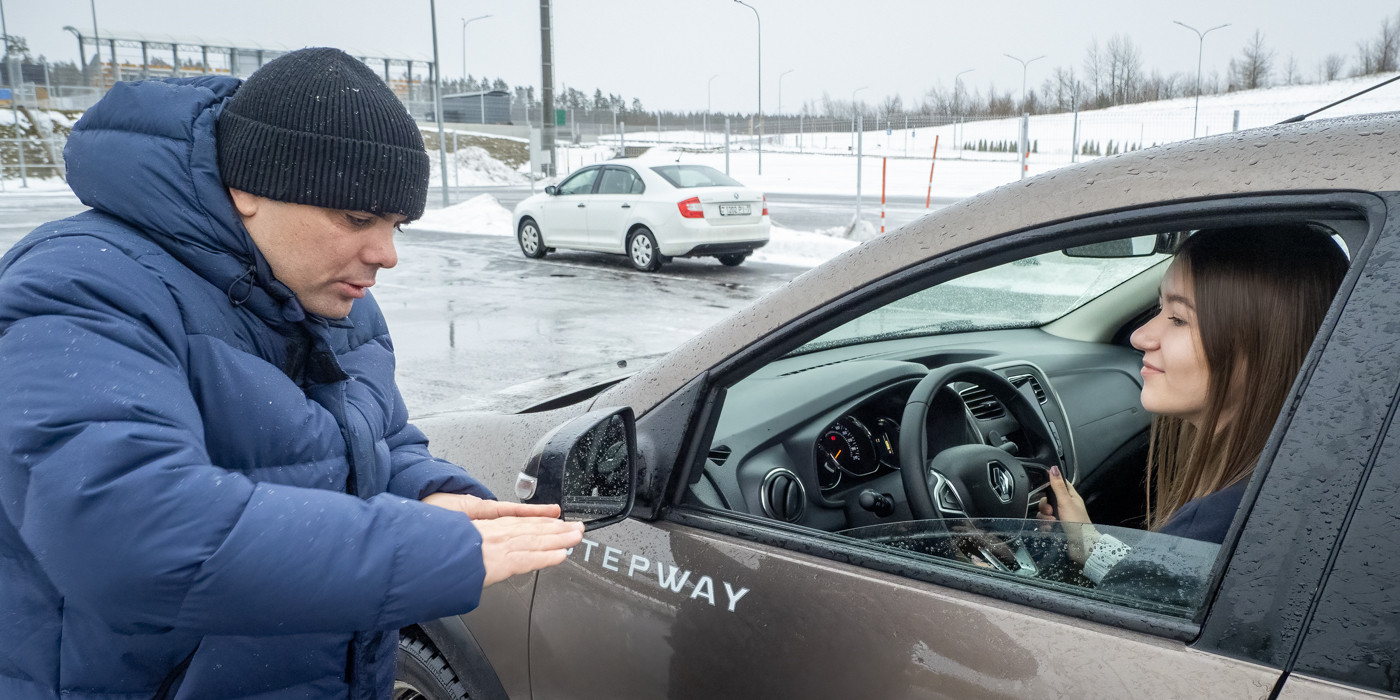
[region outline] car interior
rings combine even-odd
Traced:
[[[704,464],[690,470],[682,506],[748,516],[889,545],[961,566],[1081,588],[1094,587],[1076,574],[1048,575],[1045,561],[1055,535],[1033,526],[1039,499],[1049,494],[1048,467],[1057,464],[1083,497],[1095,523],[1140,539],[1146,511],[1145,477],[1151,416],[1139,402],[1141,354],[1128,343],[1131,333],[1157,313],[1158,289],[1176,244],[1197,230],[1229,225],[1304,221],[1331,234],[1343,251],[1359,251],[1370,229],[1364,213],[1334,210],[1234,213],[1223,219],[1191,218],[1099,231],[1066,248],[1040,239],[1006,243],[946,274],[913,275],[902,287],[874,302],[856,302],[786,340],[783,347],[722,381]],[[1209,577],[1218,546],[1195,549],[1197,577]],[[971,529],[996,534],[992,539],[954,537]],[[1173,602],[1188,616],[1199,597]]]

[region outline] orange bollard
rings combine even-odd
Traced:
[[[931,186],[934,170],[936,163],[936,156],[939,140],[939,136],[936,134],[931,163],[928,187],[928,192],[926,198],[926,209],[930,208],[931,198]]]

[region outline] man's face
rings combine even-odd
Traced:
[[[363,297],[381,268],[391,268],[398,264],[393,239],[396,228],[406,218],[396,214],[380,215],[280,202],[230,188],[234,204],[253,240],[269,264],[275,277],[293,291],[306,312],[337,320],[348,315],[355,300]]]

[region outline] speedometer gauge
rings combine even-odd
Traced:
[[[815,455],[819,463],[828,469],[833,466],[841,471],[857,477],[866,476],[875,472],[879,464],[874,444],[869,430],[855,418],[847,416],[832,424],[820,437],[816,446]]]

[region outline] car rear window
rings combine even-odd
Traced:
[[[708,166],[690,165],[653,166],[652,170],[657,173],[672,185],[678,188],[709,187],[716,186],[744,186],[740,182],[717,170]]]

